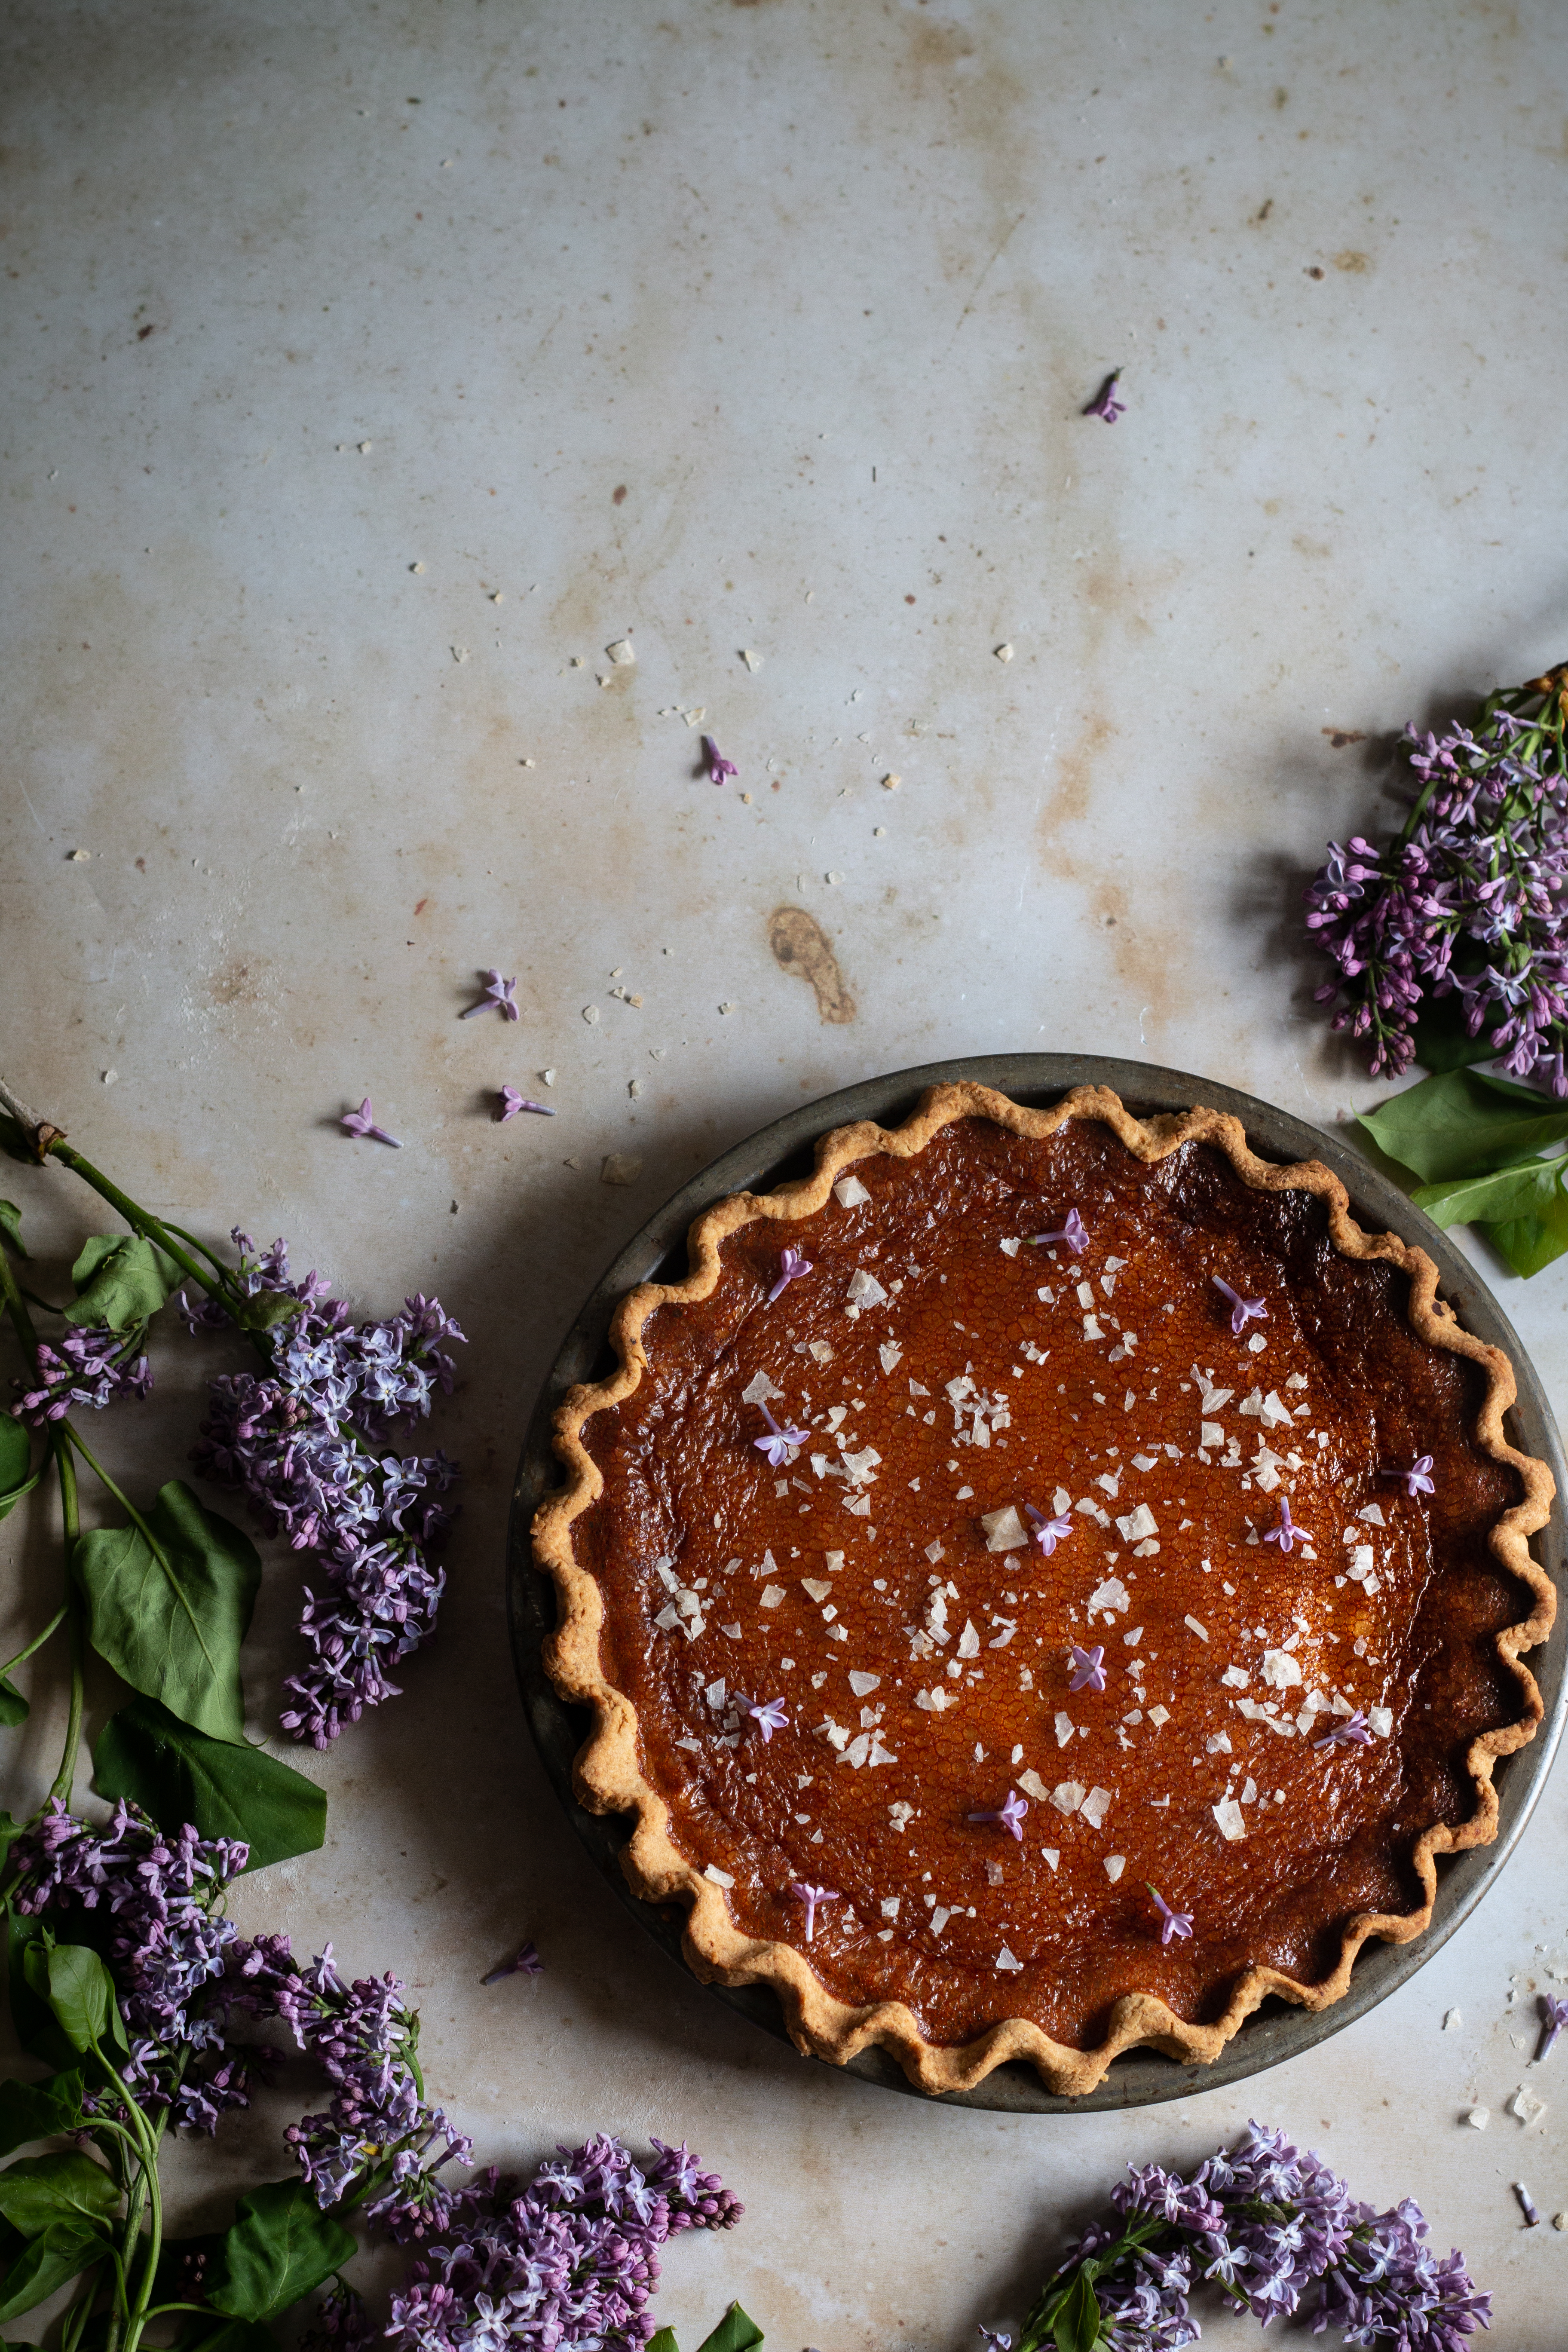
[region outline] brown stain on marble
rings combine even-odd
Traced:
[[[1058,762],[1056,783],[1038,824],[1042,851],[1057,850],[1060,833],[1068,826],[1082,822],[1089,814],[1097,758],[1117,732],[1112,722],[1101,713],[1092,712],[1084,719],[1074,740]]]
[[[830,940],[814,918],[803,908],[786,906],[778,908],[769,919],[769,946],[782,972],[807,981],[815,992],[820,1018],[824,1024],[847,1024],[856,1018],[856,1001],[846,984]]]

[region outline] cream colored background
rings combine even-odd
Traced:
[[[406,1670],[406,1696],[328,1755],[329,1848],[244,1890],[239,1911],[417,1988],[431,2077],[489,2158],[521,2164],[593,2126],[690,2139],[748,2202],[735,2233],[675,2249],[660,2308],[691,2345],[737,2293],[781,2347],[961,2347],[1009,2314],[1128,2158],[1194,2161],[1254,2110],[1310,2138],[1380,2203],[1413,2190],[1498,2296],[1497,2352],[1568,2342],[1568,2238],[1521,2229],[1508,2181],[1568,2206],[1568,2055],[1539,2078],[1550,2112],[1528,2132],[1502,2111],[1534,2040],[1504,2003],[1563,1951],[1562,1779],[1483,1912],[1378,2015],[1269,2078],[1130,2121],[939,2113],[809,2065],[715,2005],[638,1938],[582,1858],[531,1755],[505,1650],[500,1549],[510,1474],[542,1369],[600,1265],[679,1180],[779,1111],[871,1071],[1002,1047],[1147,1053],[1332,1123],[1377,1094],[1310,1007],[1293,907],[1324,838],[1373,817],[1378,744],[1401,723],[1563,656],[1561,333],[1568,58],[1552,0],[1267,0],[587,4],[425,0],[15,6],[5,12],[4,848],[5,1071],[145,1200],[206,1230],[283,1231],[370,1309],[434,1286],[469,1328],[462,1395],[435,1426],[468,1474],[439,1647]],[[190,1441],[200,1360],[183,1352],[153,1406],[105,1425],[117,1459],[162,1476]],[[803,907],[832,942],[856,1016],[831,1025],[769,951],[769,916]],[[1568,1376],[1568,1273],[1497,1286],[1556,1394]],[[62,1250],[94,1220],[67,1175],[5,1173],[37,1232]],[[299,1579],[274,1560],[254,1674],[258,1723],[274,1716]],[[45,1537],[7,1521],[12,1624],[37,1623],[52,1575]],[[558,1119],[489,1123],[489,1089],[551,1067]],[[455,1018],[489,962],[520,975],[521,1024]],[[279,2163],[272,2112],[221,2138],[216,2178]],[[741,777],[720,793],[692,774],[699,737],[667,709],[699,707]],[[405,1150],[350,1145],[333,1122],[367,1088]],[[477,1983],[524,1932],[547,1958],[539,1982]],[[37,1798],[44,1730],[15,1742],[7,1800]],[[1118,362],[1129,413],[1110,431],[1078,411]],[[641,1160],[629,1189],[599,1181],[608,1152]]]

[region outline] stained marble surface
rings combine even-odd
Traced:
[[[1323,839],[1373,815],[1391,731],[1562,656],[1557,289],[1568,58],[1551,0],[1221,0],[1215,5],[674,0],[654,9],[469,0],[18,5],[5,15],[4,887],[5,1075],[146,1201],[205,1231],[281,1232],[370,1307],[434,1286],[468,1328],[463,1389],[436,1426],[468,1474],[440,1644],[317,1767],[332,1800],[327,1850],[245,1887],[240,1912],[417,1988],[431,2077],[488,2158],[518,2163],[593,2126],[691,2139],[748,2203],[735,2233],[674,2251],[660,2308],[689,2341],[738,2294],[779,2346],[956,2347],[1009,2312],[1127,2158],[1194,2160],[1255,2111],[1309,2138],[1380,2203],[1413,2190],[1496,2296],[1499,2352],[1563,2342],[1568,2238],[1522,2228],[1508,2183],[1568,2207],[1559,2104],[1528,2129],[1503,2112],[1534,2042],[1520,2014],[1564,1951],[1561,1775],[1481,1912],[1378,2013],[1271,2076],[1131,2120],[940,2112],[803,2062],[717,2005],[635,1937],[578,1852],[527,1742],[505,1651],[500,1557],[509,1475],[541,1370],[603,1262],[691,1170],[778,1112],[868,1072],[1005,1046],[1147,1054],[1334,1124],[1379,1092],[1323,1030],[1298,942],[1294,897]],[[158,1401],[104,1427],[118,1463],[161,1477],[190,1442],[203,1363],[173,1349]],[[1496,1285],[1556,1397],[1568,1379],[1568,1274]],[[259,1726],[291,1661],[297,1566],[271,1561],[252,1678]],[[279,2110],[260,2113],[184,2173],[193,2200],[275,2156]],[[63,1173],[5,1180],[55,1252],[94,1222]],[[45,1605],[48,1553],[16,1515],[4,1528],[9,1632]],[[519,973],[520,1024],[456,1019],[489,964]],[[333,1122],[367,1090],[405,1150],[349,1144]],[[536,1983],[477,1980],[525,1932],[549,1964]],[[500,1081],[550,1096],[557,1118],[490,1123]],[[8,1801],[37,1792],[46,1720],[15,1745]],[[1128,413],[1110,429],[1079,412],[1119,364]],[[695,772],[704,726],[741,772],[719,792]]]

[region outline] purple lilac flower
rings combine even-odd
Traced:
[[[1032,1538],[1046,1557],[1053,1555],[1058,1542],[1064,1540],[1075,1531],[1070,1517],[1063,1515],[1048,1518],[1032,1505],[1025,1504],[1025,1517],[1029,1522]]]
[[[800,1447],[807,1442],[809,1430],[800,1427],[784,1427],[775,1421],[767,1404],[763,1402],[759,1407],[768,1426],[769,1434],[752,1440],[753,1445],[763,1453],[771,1465],[775,1468],[786,1466],[796,1460]]]
[[[1527,2227],[1533,2228],[1541,2225],[1542,2217],[1526,2185],[1521,2181],[1514,2181],[1511,2186],[1519,2204]]]
[[[789,1717],[781,1697],[760,1703],[743,1701],[742,1711],[757,1724],[766,1745],[774,1732],[788,1728]]]
[[[358,1111],[343,1115],[339,1122],[354,1139],[376,1139],[395,1148],[403,1148],[399,1140],[374,1122],[372,1100],[367,1095],[363,1100]]]
[[[722,756],[711,736],[703,735],[701,739],[701,750],[710,782],[716,786],[722,784],[727,777],[738,775],[738,768]]]
[[[1011,2352],[1013,2338],[1011,2333],[989,2327],[981,2323],[976,2329],[982,2339],[983,2352]]]
[[[487,1986],[516,1974],[533,1977],[543,1973],[543,1967],[533,1940],[525,1940],[513,1958],[492,1969],[479,1980]]]
[[[1087,1689],[1099,1693],[1106,1688],[1106,1676],[1103,1665],[1104,1648],[1100,1644],[1087,1650],[1075,1643],[1069,1654],[1069,1692],[1076,1693]]]
[[[1119,368],[1108,375],[1096,395],[1086,406],[1081,414],[1097,417],[1112,424],[1124,412],[1125,404],[1115,398],[1115,389],[1121,372]]]
[[[653,2141],[656,2158],[641,2168],[620,2141],[599,2137],[542,2166],[523,2192],[489,2172],[435,2242],[423,2246],[393,2305],[386,2338],[395,2352],[637,2352],[655,2332],[649,2303],[660,2273],[657,2250],[680,2231],[732,2227],[742,2209],[717,2175],[703,2172],[687,2149]]]
[[[209,1412],[193,1456],[212,1476],[240,1488],[265,1529],[320,1556],[328,1588],[319,1596],[308,1587],[300,1627],[311,1655],[306,1670],[285,1684],[292,1702],[280,1719],[285,1729],[322,1748],[362,1712],[398,1692],[388,1669],[423,1645],[434,1630],[446,1577],[426,1557],[452,1520],[441,1499],[458,1475],[445,1454],[403,1454],[395,1443],[400,1420],[427,1416],[435,1391],[452,1390],[453,1363],[445,1343],[464,1338],[437,1301],[415,1295],[387,1321],[354,1326],[347,1304],[322,1297],[326,1286],[313,1274],[290,1286],[286,1251],[280,1242],[262,1260],[250,1261],[248,1236],[236,1234],[247,1286],[298,1297],[303,1309],[275,1330],[269,1373],[222,1375],[211,1383]]]
[[[1192,1937],[1194,1915],[1181,1913],[1169,1905],[1152,1884],[1144,1882],[1163,1921],[1162,1946],[1167,1946],[1174,1939],[1185,1939]]]
[[[1358,1709],[1348,1717],[1336,1722],[1326,1734],[1311,1742],[1315,1749],[1328,1751],[1342,1746],[1365,1747],[1371,1743],[1372,1734],[1363,1712]]]
[[[520,1018],[520,1012],[515,1001],[516,978],[503,979],[498,969],[489,969],[484,975],[484,992],[479,1001],[467,1008],[458,1017],[466,1019],[494,1007],[507,1021],[517,1022]]]
[[[805,1882],[791,1883],[788,1892],[805,1906],[805,1940],[809,1943],[814,1940],[816,1911],[820,1905],[843,1899],[837,1891]]]
[[[1536,2054],[1536,2063],[1541,2063],[1550,2054],[1564,2027],[1568,2025],[1568,1999],[1543,1993],[1539,1999],[1542,2021],[1542,2034]]]
[[[1373,1074],[1400,1075],[1415,1056],[1414,1024],[1427,998],[1458,995],[1471,1038],[1481,1036],[1516,1078],[1543,1074],[1559,1097],[1568,1093],[1563,1056],[1568,1020],[1568,976],[1563,891],[1568,879],[1568,774],[1555,675],[1489,699],[1475,730],[1456,726],[1441,737],[1407,728],[1401,742],[1416,785],[1412,813],[1398,838],[1383,848],[1360,836],[1329,845],[1329,857],[1306,892],[1308,936],[1337,966],[1334,978],[1315,992],[1321,1003],[1343,997],[1332,1026],[1369,1042]]]
[[[1288,1498],[1282,1495],[1279,1500],[1279,1524],[1265,1534],[1264,1542],[1270,1544],[1277,1544],[1284,1557],[1290,1554],[1296,1542],[1300,1541],[1304,1544],[1312,1540],[1310,1532],[1296,1526],[1292,1520]]]
[[[1429,1454],[1417,1456],[1408,1468],[1391,1467],[1381,1470],[1379,1475],[1403,1481],[1408,1496],[1413,1498],[1421,1494],[1435,1493],[1435,1483],[1430,1474],[1434,1465],[1434,1457]]]
[[[994,1825],[1000,1827],[1021,1843],[1023,1836],[1022,1823],[1029,1810],[1028,1802],[1010,1788],[1003,1804],[998,1810],[972,1811],[965,1817],[969,1823],[976,1825]]]
[[[1240,1336],[1249,1319],[1267,1319],[1268,1309],[1262,1297],[1252,1299],[1244,1297],[1227,1283],[1219,1277],[1212,1277],[1213,1283],[1232,1304],[1231,1329],[1234,1336]]]
[[[765,1304],[772,1305],[782,1295],[791,1282],[813,1272],[813,1265],[799,1252],[787,1245],[780,1255],[778,1278],[767,1295]]]
[[[1032,1237],[1031,1246],[1045,1246],[1064,1242],[1075,1255],[1082,1254],[1089,1244],[1089,1237],[1078,1208],[1070,1208],[1061,1229]]]
[[[123,2076],[141,2102],[171,2108],[177,2125],[212,2132],[221,2113],[246,2105],[267,2054],[247,2045],[227,2046],[227,2028],[232,2012],[264,2017],[279,2013],[281,1994],[293,1970],[287,1938],[264,1937],[250,1942],[216,1907],[249,1857],[243,1843],[202,1840],[189,1824],[168,1838],[121,1802],[104,1831],[95,1831],[71,1815],[58,1798],[11,1846],[15,1906],[23,1916],[47,1916],[70,1938],[71,1916],[79,1911],[101,1912],[111,1918],[107,1954],[132,2049]]]
[[[504,1123],[523,1111],[550,1117],[557,1115],[552,1108],[524,1097],[520,1091],[509,1084],[504,1084],[499,1091],[502,1107],[498,1114],[498,1123]]]
[[[141,1399],[150,1393],[153,1382],[145,1354],[140,1351],[140,1338],[98,1327],[67,1328],[55,1346],[39,1341],[35,1358],[38,1386],[23,1391],[12,1411],[15,1417],[37,1428],[62,1419],[74,1404],[99,1411],[119,1397],[127,1395]]]
[[[334,2205],[362,2173],[386,2171],[387,2178],[364,2210],[399,2244],[447,2228],[458,2193],[437,2177],[448,2161],[470,2162],[471,2144],[452,2127],[443,2110],[425,2105],[410,2059],[418,2024],[402,2002],[402,1983],[391,1974],[345,1984],[334,1967],[331,1946],[278,1993],[278,2008],[304,2052],[320,2064],[334,2088],[329,2109],[289,2127],[284,2137],[322,2209]]]

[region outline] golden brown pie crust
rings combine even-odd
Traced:
[[[1344,1996],[1357,1952],[1370,1937],[1404,1945],[1428,1927],[1436,1892],[1435,1855],[1491,1842],[1499,1825],[1493,1762],[1531,1740],[1543,1713],[1540,1693],[1520,1654],[1545,1639],[1555,1617],[1555,1589],[1530,1552],[1528,1538],[1548,1521],[1555,1486],[1547,1465],[1508,1444],[1502,1421],[1517,1392],[1507,1356],[1462,1329],[1436,1290],[1436,1268],[1426,1254],[1391,1234],[1365,1234],[1351,1216],[1343,1184],[1319,1161],[1279,1167],[1255,1157],[1237,1119],[1204,1108],[1138,1121],[1107,1088],[1077,1087],[1049,1110],[1028,1109],[984,1087],[968,1083],[931,1088],[906,1125],[889,1132],[868,1121],[836,1130],[819,1141],[814,1174],[768,1195],[735,1194],[693,1223],[684,1282],[639,1285],[618,1306],[609,1336],[620,1366],[605,1381],[571,1391],[554,1417],[555,1448],[567,1471],[567,1486],[540,1507],[533,1528],[537,1560],[557,1587],[558,1625],[545,1654],[550,1675],[563,1696],[592,1707],[595,1724],[575,1764],[578,1793],[590,1810],[636,1817],[622,1863],[630,1885],[644,1900],[689,1906],[684,1948],[700,1979],[772,1985],[798,2048],[840,2064],[873,2043],[889,2049],[912,2082],[932,2094],[966,2090],[1009,2059],[1031,2063],[1053,2093],[1076,2096],[1095,2088],[1119,2052],[1147,2043],[1188,2064],[1212,2061],[1269,1993],[1316,2012]],[[1260,1192],[1308,1191],[1323,1202],[1332,1248],[1345,1258],[1387,1261],[1408,1276],[1408,1319],[1421,1340],[1474,1361],[1487,1383],[1474,1433],[1479,1450],[1517,1475],[1522,1494],[1489,1530],[1490,1553],[1531,1594],[1530,1614],[1494,1636],[1499,1666],[1517,1691],[1518,1718],[1473,1738],[1464,1755],[1476,1806],[1468,1822],[1434,1823],[1416,1837],[1408,1862],[1425,1899],[1409,1913],[1360,1912],[1343,1927],[1336,1963],[1316,1981],[1303,1982],[1270,1965],[1250,1964],[1237,1975],[1223,2014],[1205,2023],[1188,2022],[1150,1993],[1123,1992],[1111,2004],[1108,2030],[1093,2049],[1070,2048],[1027,2018],[1005,2018],[956,2047],[933,2043],[901,2000],[849,2004],[830,1993],[792,1941],[754,1937],[736,1926],[722,1892],[672,1842],[667,1801],[643,1773],[636,1708],[605,1677],[600,1659],[603,1600],[597,1578],[574,1557],[573,1524],[603,1493],[603,1477],[583,1438],[586,1421],[633,1395],[648,1363],[642,1334],[656,1309],[708,1297],[720,1282],[721,1243],[758,1219],[787,1226],[821,1210],[845,1170],[877,1155],[912,1160],[952,1121],[986,1119],[1021,1138],[1045,1139],[1070,1120],[1100,1121],[1148,1166],[1195,1141],[1215,1148],[1246,1185]]]

